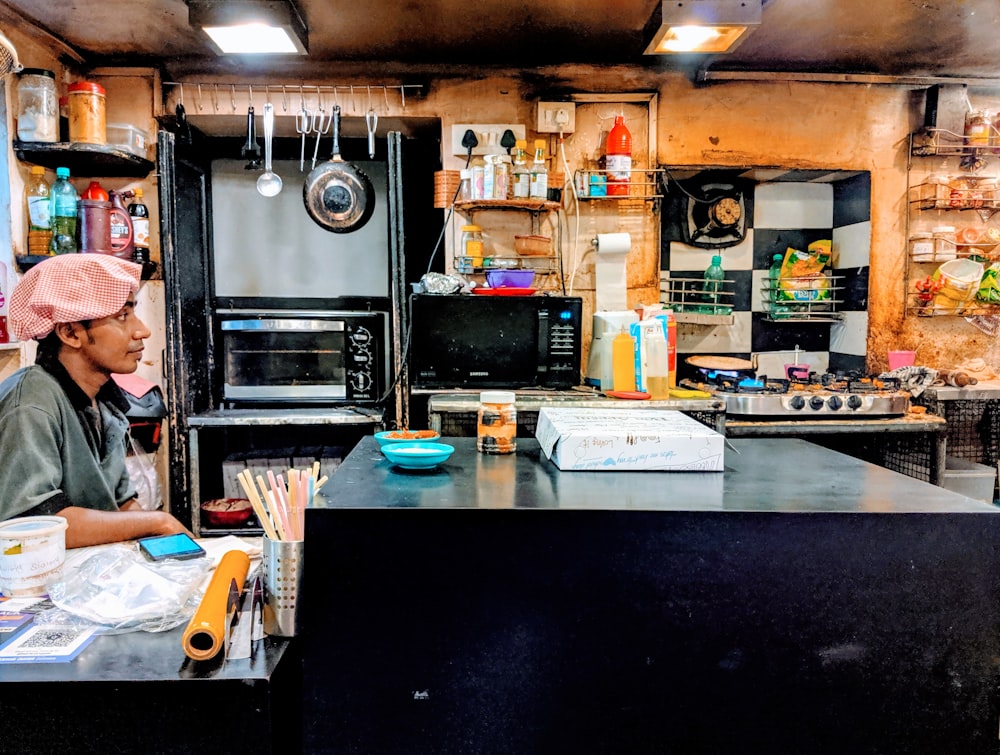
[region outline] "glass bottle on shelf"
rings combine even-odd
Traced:
[[[515,153],[512,172],[513,173],[512,182],[512,197],[520,199],[527,199],[530,195],[530,188],[531,172],[527,163],[527,144],[526,140],[517,140],[515,147]]]
[[[50,255],[49,247],[52,235],[50,187],[45,178],[45,169],[41,166],[31,166],[31,177],[25,187],[25,195],[28,214],[28,255]]]
[[[534,143],[534,159],[530,168],[530,187],[529,196],[533,199],[547,199],[548,193],[548,172],[545,160],[545,155],[546,143],[544,139],[536,139]]]

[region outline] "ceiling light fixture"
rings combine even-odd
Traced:
[[[202,29],[208,36],[212,46],[219,54],[307,54],[308,42],[306,25],[291,0],[188,0],[189,22],[191,26]]]
[[[708,53],[724,53],[732,51],[740,43],[761,23],[762,0],[663,0],[657,7],[647,27],[647,34],[652,33],[652,39],[643,54]]]

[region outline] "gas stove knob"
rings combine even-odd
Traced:
[[[847,407],[852,410],[856,410],[862,407],[863,403],[861,397],[857,395],[849,395],[847,401]]]
[[[824,399],[819,396],[814,396],[809,399],[809,405],[811,409],[816,410],[820,410],[824,407],[825,403]]]
[[[827,404],[828,408],[832,410],[838,410],[842,407],[843,403],[842,399],[838,396],[832,396],[828,399]]]
[[[789,401],[789,405],[791,409],[796,410],[800,410],[804,408],[806,403],[804,397],[799,395],[796,395],[791,397]]]

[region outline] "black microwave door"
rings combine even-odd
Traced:
[[[416,295],[411,298],[411,377],[416,387],[438,388],[459,387],[527,387],[538,384],[538,304],[529,297],[495,297],[459,295]]]

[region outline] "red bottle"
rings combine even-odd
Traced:
[[[606,149],[607,181],[607,196],[628,196],[631,167],[632,136],[625,125],[623,114],[615,117],[614,125],[608,135]]]
[[[87,188],[80,194],[80,199],[90,200],[109,201],[109,195],[107,191],[105,191],[97,181],[91,181]]]

